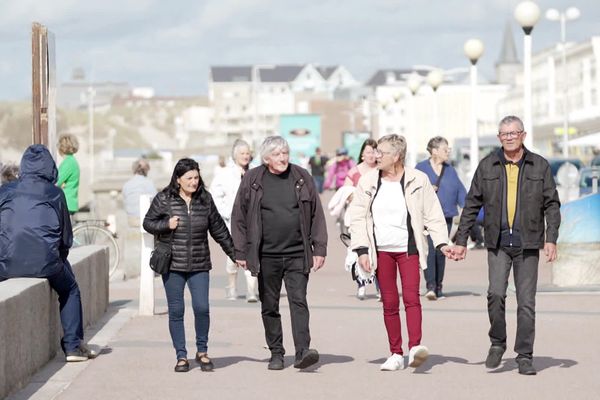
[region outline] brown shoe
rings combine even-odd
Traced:
[[[195,358],[196,362],[200,364],[200,367],[202,371],[207,372],[213,371],[214,367],[214,365],[211,360],[208,356],[207,353],[203,353],[197,352]]]

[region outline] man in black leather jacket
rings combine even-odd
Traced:
[[[560,204],[554,180],[548,163],[543,157],[531,152],[522,145],[526,135],[521,119],[514,116],[507,116],[500,121],[498,135],[502,148],[481,160],[475,173],[461,218],[454,251],[456,259],[463,259],[466,254],[466,245],[470,230],[481,207],[485,207],[484,226],[489,268],[488,311],[491,327],[489,333],[491,344],[486,361],[486,367],[495,368],[499,366],[506,347],[505,299],[510,271],[512,266],[517,296],[517,330],[515,348],[520,374],[535,375],[536,371],[532,364],[535,329],[535,301],[539,256],[539,249],[543,248],[548,263],[556,259],[556,244],[560,222]]]

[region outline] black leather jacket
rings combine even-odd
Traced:
[[[548,162],[542,157],[525,149],[524,156],[519,175],[516,216],[519,226],[520,247],[524,249],[536,249],[543,248],[545,242],[556,243],[561,219],[560,212],[560,203],[554,179]],[[484,206],[484,217],[485,247],[492,249],[499,248],[501,234],[506,211],[506,173],[500,152],[492,152],[479,163],[470,188],[461,217],[455,244],[466,246],[470,230],[481,207]]]
[[[179,223],[173,234],[171,246],[172,252],[171,270],[182,272],[209,271],[212,267],[208,239],[208,232],[230,258],[234,260],[234,253],[233,242],[229,232],[213,201],[212,196],[202,187],[192,198],[189,209],[183,199],[178,196],[173,196],[164,190],[156,195],[144,219],[143,226],[146,231],[154,235],[156,240],[168,243],[172,232],[169,228],[169,218],[173,216],[179,216]]]

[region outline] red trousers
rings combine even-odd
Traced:
[[[384,321],[388,336],[391,353],[403,354],[402,345],[401,325],[399,313],[399,298],[397,282],[397,269],[400,273],[402,295],[406,316],[406,321],[409,339],[409,349],[420,344],[422,335],[421,327],[422,323],[422,312],[419,295],[420,280],[419,261],[418,255],[410,255],[406,253],[378,251],[378,267],[376,272],[383,304]]]

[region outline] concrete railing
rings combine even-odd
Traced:
[[[60,339],[62,335],[59,312],[58,298],[45,279],[19,278],[0,282],[0,398],[4,398],[10,393],[24,386],[32,375],[60,352]],[[79,248],[72,249],[69,257],[80,289],[83,312],[84,328],[100,319],[107,310],[109,298],[108,273],[108,248],[97,246],[87,246]]]

